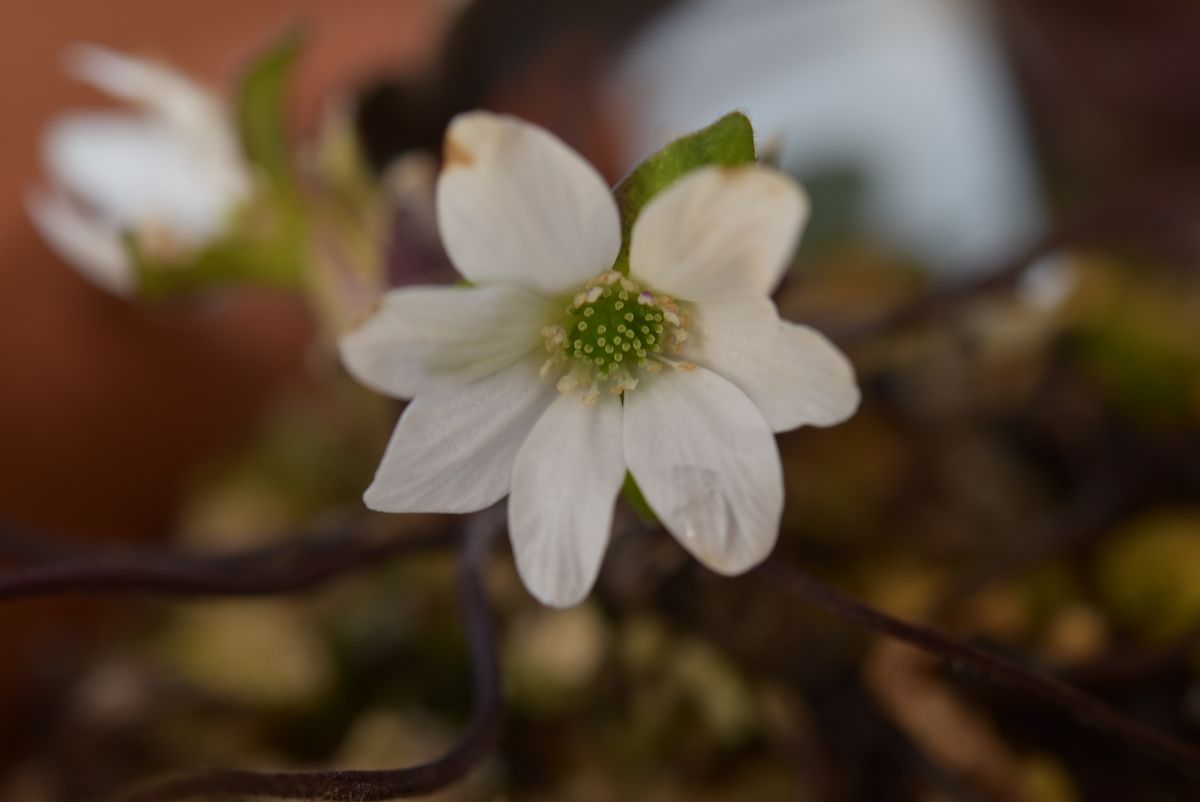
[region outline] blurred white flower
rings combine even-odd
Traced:
[[[70,74],[132,105],[127,111],[75,111],[53,120],[42,138],[42,154],[50,188],[31,192],[27,200],[28,211],[43,237],[64,259],[99,286],[126,295],[134,289],[135,273],[122,238],[132,235],[148,251],[160,256],[183,255],[222,233],[234,208],[249,195],[252,181],[234,125],[222,100],[169,66],[82,44],[68,51],[67,63]]]
[[[629,470],[662,523],[704,564],[727,575],[743,572],[766,558],[775,541],[783,504],[782,467],[772,432],[841,422],[856,410],[859,394],[850,363],[819,332],[780,320],[769,296],[790,259],[807,212],[807,200],[793,180],[761,166],[697,169],[647,204],[632,229],[629,277],[611,270],[621,245],[618,211],[609,189],[594,169],[550,133],[514,119],[477,112],[457,117],[448,130],[437,198],[439,229],[451,260],[473,287],[394,289],[371,318],[341,340],[343,360],[355,377],[383,393],[414,400],[405,410],[365,500],[370,508],[392,512],[466,512],[484,508],[510,493],[509,526],[519,572],[530,591],[545,604],[568,607],[584,598],[594,583],[611,527],[614,500]]]
[[[779,137],[779,164],[796,176],[851,174],[861,179],[861,205],[851,222],[873,237],[936,268],[955,270],[992,264],[1040,233],[1044,218],[1030,142],[991,9],[1000,4],[965,0],[688,0],[676,3],[632,42],[614,69],[613,94],[634,105],[627,133],[636,153],[654,148],[673,132],[689,130],[734,106],[746,110],[761,132]]]

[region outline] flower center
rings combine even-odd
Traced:
[[[685,321],[671,297],[653,294],[619,272],[609,271],[591,280],[566,306],[558,322],[541,330],[551,356],[543,367],[543,376],[557,369],[568,369],[557,384],[564,393],[586,385],[585,401],[596,400],[602,385],[607,383],[611,392],[619,393],[636,388],[639,369],[657,373],[679,351],[686,336]]]

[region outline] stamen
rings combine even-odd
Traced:
[[[569,393],[585,385],[589,382],[595,381],[583,363],[576,363],[569,372],[561,377],[555,386],[560,392]]]
[[[613,374],[612,379],[613,383],[609,391],[615,394],[619,394],[627,390],[631,390],[635,389],[638,383],[638,379],[631,374],[626,368],[620,368]]]
[[[558,351],[545,361],[539,372],[540,378],[545,378],[553,371],[561,368],[566,364],[567,358],[563,351]]]
[[[566,305],[559,321],[540,330],[551,357],[542,365],[542,376],[570,367],[556,385],[561,392],[573,392],[587,387],[582,399],[587,403],[594,403],[603,389],[618,394],[635,389],[639,382],[638,371],[643,368],[649,373],[660,373],[664,362],[680,369],[689,369],[673,357],[679,354],[686,336],[686,319],[673,299],[641,288],[634,280],[615,271],[608,271],[590,280]]]
[[[696,363],[676,359],[672,357],[660,355],[658,358],[659,362],[678,370],[682,370],[686,372],[694,371],[697,367]]]
[[[594,379],[589,390],[582,398],[583,403],[590,406],[596,403],[600,396],[600,392],[598,388],[598,382]]]

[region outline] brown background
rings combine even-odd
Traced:
[[[445,3],[396,0],[322,2],[219,0],[191,3],[150,0],[49,0],[21,4],[8,0],[0,10],[0,98],[4,98],[0,150],[0,520],[81,537],[153,539],[168,531],[174,502],[194,467],[228,449],[247,433],[268,402],[280,390],[303,381],[301,366],[310,325],[298,304],[288,298],[249,295],[190,310],[138,310],[89,286],[42,245],[24,214],[21,195],[39,180],[38,131],[59,110],[102,102],[98,95],[63,76],[60,58],[64,45],[82,40],[160,56],[218,86],[226,85],[244,60],[292,20],[304,23],[310,36],[291,99],[296,132],[312,127],[322,98],[381,68],[417,69],[438,44]],[[116,622],[117,603],[69,601],[8,606],[0,614],[0,714],[19,692],[16,677],[27,671],[44,674],[70,665],[82,643],[80,632]],[[0,754],[6,750],[0,724]]]
[[[165,314],[134,310],[94,290],[51,255],[33,231],[22,208],[22,194],[39,179],[37,139],[40,128],[56,111],[100,102],[99,96],[62,75],[60,54],[69,42],[88,41],[161,56],[217,86],[226,85],[241,63],[292,19],[305,25],[311,39],[298,73],[293,108],[297,128],[311,127],[322,99],[383,66],[417,68],[437,44],[443,2],[362,0],[344,3],[279,0],[207,0],[203,3],[158,2],[154,0],[46,0],[28,4],[7,3],[0,16],[5,42],[0,51],[0,93],[5,105],[0,132],[0,423],[0,514],[8,519],[70,533],[153,533],[163,529],[183,472],[198,459],[212,454],[243,432],[273,389],[297,371],[306,332],[304,317],[284,298],[241,298],[216,307]]]

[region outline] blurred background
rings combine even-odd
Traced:
[[[155,3],[144,0],[49,0],[1,8],[0,249],[0,519],[22,529],[114,546],[173,544],[196,550],[244,549],[315,522],[353,517],[399,408],[351,385],[335,364],[330,337],[387,285],[453,281],[428,215],[442,132],[454,113],[479,107],[514,113],[552,129],[615,182],[644,156],[734,108],[751,115],[762,156],[805,182],[815,215],[777,301],[785,316],[817,325],[844,342],[859,372],[866,403],[848,425],[782,436],[788,497],[779,553],[890,611],[926,621],[1060,675],[1164,733],[1200,740],[1200,165],[1200,6],[1184,0],[579,0],[390,0]],[[908,649],[824,617],[754,580],[709,576],[668,539],[622,515],[594,598],[568,613],[541,609],[525,594],[503,549],[488,576],[502,637],[509,720],[498,752],[445,800],[1196,800],[1186,778],[1022,694],[963,677]],[[207,766],[364,768],[417,763],[450,746],[470,707],[449,557],[409,560],[310,595],[252,602],[36,601],[0,608],[0,799],[33,802],[85,799],[160,773]],[[63,72],[68,46],[88,42],[171,64],[231,104],[254,61],[288,30],[302,36],[283,100],[290,161],[299,165],[303,225],[284,229],[310,277],[284,288],[255,280],[154,299],[109,292],[40,235],[29,214],[30,192],[51,181],[49,129],[72,111],[123,106]],[[1000,270],[1048,236],[1034,269],[885,326],[874,323],[922,294]],[[450,518],[405,515],[380,524],[417,533],[456,525]]]

